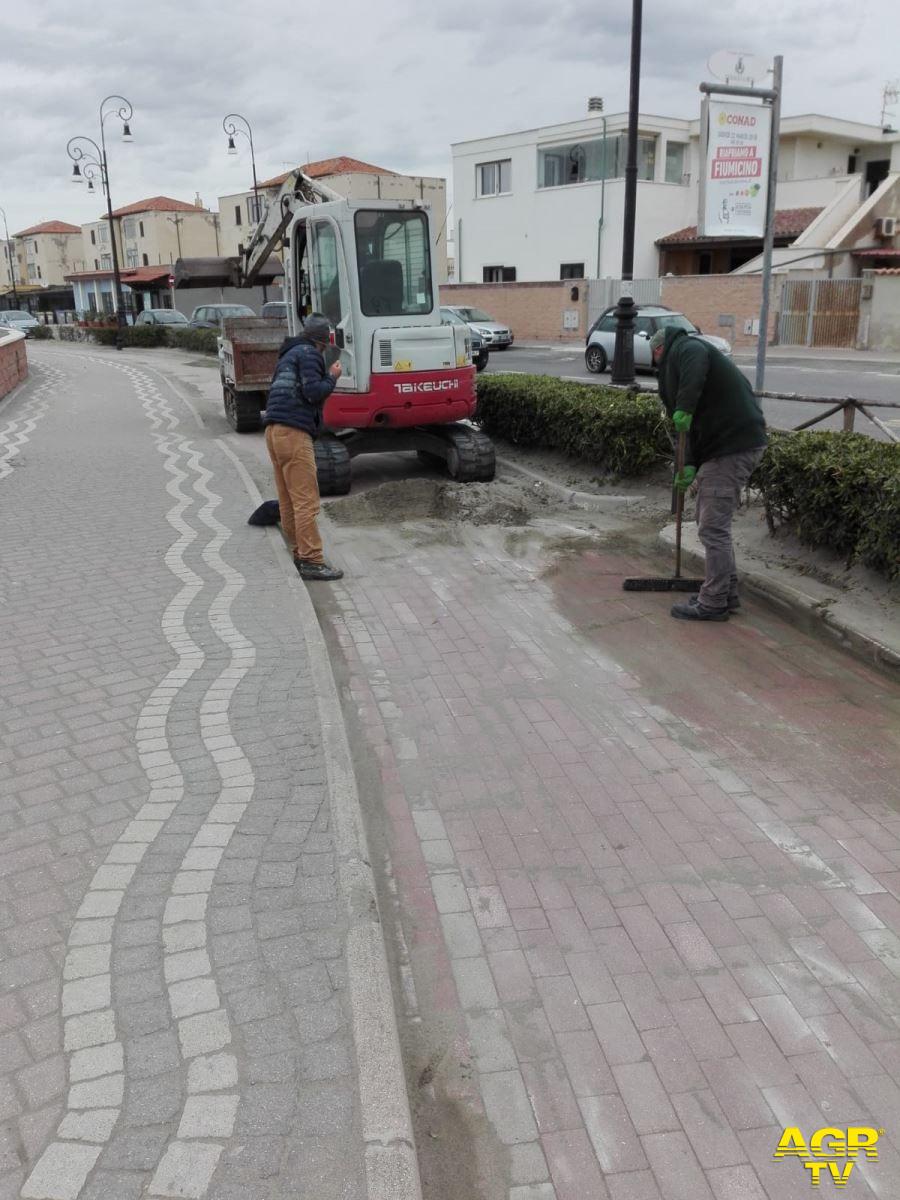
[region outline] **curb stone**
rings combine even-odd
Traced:
[[[360,1108],[367,1182],[367,1200],[422,1200],[420,1178],[383,933],[363,819],[344,719],[325,641],[305,585],[285,560],[283,543],[277,529],[265,530],[286,580],[295,597],[309,657],[319,713],[340,880],[349,922],[346,950],[353,1034],[359,1078]],[[216,443],[233,462],[254,506],[263,498],[244,465],[222,438]]]
[[[753,570],[741,567],[741,585],[754,596],[763,600],[806,631],[824,633],[844,649],[867,662],[900,674],[900,650],[863,631],[846,619],[830,612],[826,604],[809,596],[786,582],[769,578]],[[682,543],[682,557],[692,570],[702,571],[705,563],[704,555]],[[675,542],[675,525],[670,525],[659,531],[658,544],[667,551],[673,550]]]
[[[622,509],[643,501],[647,498],[642,495],[627,496],[619,495],[603,495],[574,490],[550,479],[505,457],[498,456],[496,462],[505,469],[524,476],[551,494],[559,498],[571,507],[591,511],[604,511],[610,509]]]

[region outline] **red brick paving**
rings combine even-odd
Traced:
[[[463,544],[412,546],[403,530],[340,529],[334,539],[349,576],[322,605],[344,657],[351,703],[380,767],[388,841],[423,1023],[451,1017],[469,1041],[487,1111],[500,1144],[533,1146],[529,1161],[547,1164],[510,1195],[561,1200],[784,1200],[809,1194],[809,1176],[798,1161],[771,1158],[783,1124],[885,1127],[880,1158],[855,1171],[847,1195],[900,1197],[900,705],[899,687],[754,605],[723,627],[694,626],[668,618],[669,596],[620,591],[623,575],[645,573],[647,565],[597,551],[549,562],[504,552],[491,537],[467,530]]]

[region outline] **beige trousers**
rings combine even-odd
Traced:
[[[295,558],[312,563],[324,563],[323,545],[316,518],[320,510],[319,492],[313,439],[308,433],[285,425],[273,424],[266,427],[266,443],[272,463],[279,503],[281,526]]]

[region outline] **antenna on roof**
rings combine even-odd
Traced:
[[[889,110],[889,105],[895,104],[900,98],[900,78],[895,80],[886,82],[882,92],[882,106],[880,124],[883,131],[893,131],[891,125],[886,123],[887,119],[893,115]]]

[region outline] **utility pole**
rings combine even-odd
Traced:
[[[632,0],[632,18],[629,111],[627,142],[627,163],[625,173],[625,202],[622,259],[622,293],[615,312],[617,322],[611,380],[615,384],[629,385],[635,382],[634,343],[635,304],[630,285],[633,280],[638,165],[637,161],[642,23],[642,0]]]

